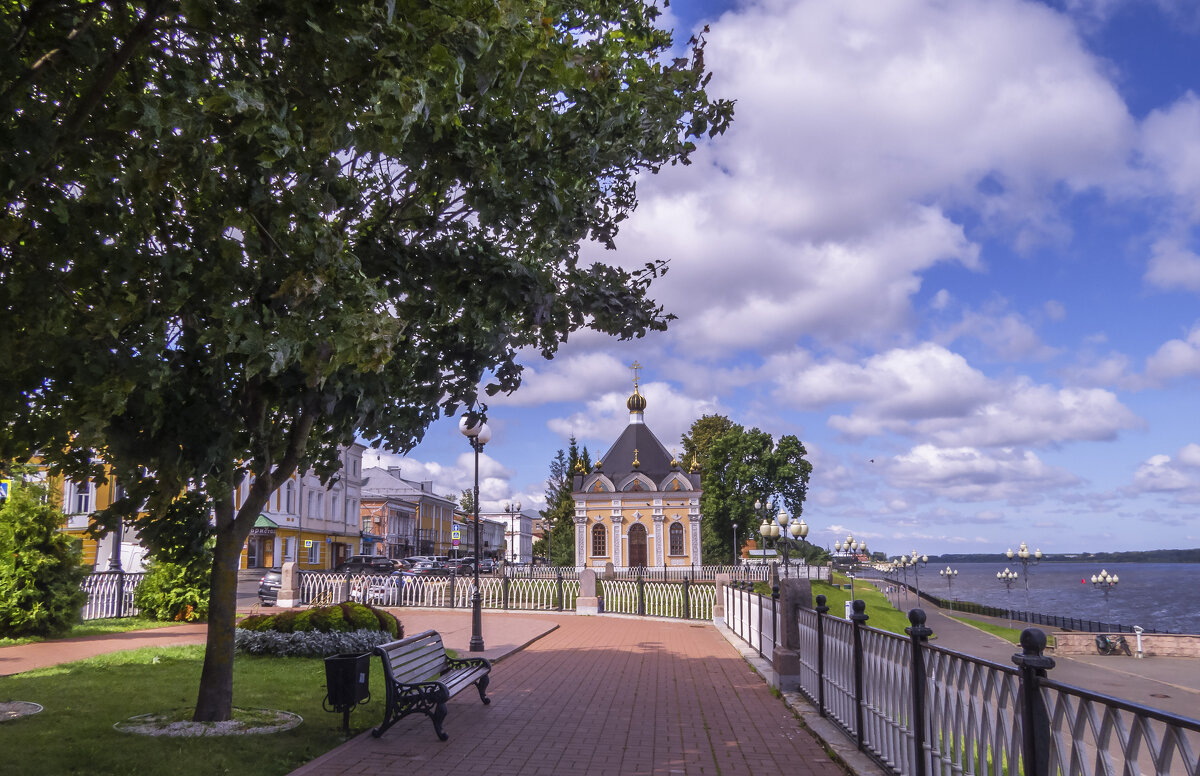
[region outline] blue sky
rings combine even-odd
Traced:
[[[774,434],[797,434],[815,466],[805,513],[813,540],[826,546],[850,532],[884,552],[1000,552],[1023,541],[1049,552],[1200,547],[1200,425],[1196,397],[1200,344],[1200,7],[1192,0],[888,0],[775,0],[677,3],[665,18],[681,39],[706,22],[712,94],[737,100],[735,123],[725,136],[702,146],[691,164],[640,181],[640,205],[611,252],[585,245],[585,256],[635,268],[648,258],[668,258],[671,269],[652,292],[678,319],[667,333],[624,344],[589,333],[573,337],[552,362],[528,355],[525,386],[490,404],[494,437],[481,462],[484,509],[514,501],[540,508],[549,461],[573,432],[593,453],[605,451],[626,423],[631,361],[641,362],[647,422],[669,449],[699,415],[717,412]],[[441,421],[400,465],[408,477],[434,480],[445,493],[469,486],[473,459],[451,421]]]

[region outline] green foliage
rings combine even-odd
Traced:
[[[107,463],[130,496],[99,517],[102,528],[144,512],[166,547],[199,547],[210,532],[179,494],[199,490],[214,520],[213,644],[230,644],[237,603],[229,575],[265,499],[299,469],[331,477],[339,464],[338,446],[361,438],[411,450],[431,422],[474,401],[486,373],[489,393],[513,391],[520,383],[518,353],[536,351],[550,358],[569,334],[587,327],[625,340],[665,329],[670,317],[650,296],[650,283],[667,269],[657,260],[634,270],[579,261],[584,242],[613,247],[619,225],[635,207],[638,176],[689,159],[696,139],[721,134],[731,120],[732,104],[708,99],[702,41],[679,47],[655,24],[661,11],[647,0],[514,1],[450,0],[433,4],[246,1],[239,3],[62,3],[35,14],[12,2],[0,7],[0,28],[10,32],[0,59],[0,148],[0,189],[0,458],[43,451],[52,467],[75,479],[104,478]],[[232,649],[223,649],[207,662],[197,716],[215,720],[228,711]],[[238,505],[232,493],[248,474],[254,479]]]
[[[702,471],[707,471],[710,464],[710,451],[713,443],[718,437],[727,432],[741,427],[731,421],[728,417],[720,415],[705,415],[693,422],[687,433],[681,436],[681,442],[684,454],[683,461],[689,468],[693,461],[700,466]]]
[[[238,629],[258,632],[269,631],[292,633],[315,631],[324,633],[337,632],[350,632],[360,630],[376,630],[385,631],[395,638],[399,638],[403,631],[396,617],[385,610],[354,602],[344,602],[339,604],[300,610],[284,610],[272,615],[261,614],[249,616],[238,623]]]
[[[9,498],[0,507],[0,637],[51,637],[65,634],[78,619],[87,596],[79,587],[87,572],[81,564],[81,555],[71,538],[61,532],[62,512],[48,499],[45,488],[14,478]]]
[[[717,416],[706,416],[693,424],[690,435],[693,440],[706,440],[708,464],[704,471],[701,510],[705,517],[702,529],[703,556],[706,562],[732,562],[734,556],[732,524],[737,523],[739,545],[756,533],[764,517],[769,514],[773,518],[781,506],[786,506],[790,514],[799,518],[802,513],[812,466],[805,458],[806,451],[799,439],[791,435],[783,435],[776,443],[771,435],[756,428],[748,431],[736,424],[714,437],[713,433],[728,421]],[[814,560],[820,556],[821,550],[808,543],[802,550],[806,558]],[[765,506],[763,512],[756,512],[753,505],[757,500]]]
[[[574,500],[572,495],[574,474],[581,468],[585,472],[591,470],[591,461],[586,446],[581,451],[574,436],[571,436],[568,450],[559,449],[551,462],[546,491],[546,508],[539,513],[552,527],[550,540],[554,547],[547,547],[546,538],[534,541],[533,552],[535,556],[547,557],[554,566],[573,566],[576,561],[574,551]]]
[[[201,561],[183,564],[159,560],[150,560],[145,577],[135,592],[134,600],[142,615],[155,620],[193,622],[207,619],[209,611],[210,583],[211,566]]]

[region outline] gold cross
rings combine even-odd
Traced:
[[[635,360],[631,366],[634,373],[634,377],[633,378],[634,382],[635,392],[637,392],[638,386],[638,370],[643,367]]]

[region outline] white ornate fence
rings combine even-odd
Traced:
[[[87,601],[81,613],[81,619],[85,621],[99,619],[136,616],[139,612],[134,603],[134,592],[146,575],[142,572],[133,573],[121,572],[97,572],[88,575],[81,584],[81,588],[87,593]]]

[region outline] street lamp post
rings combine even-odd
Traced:
[[[520,548],[518,539],[520,535],[519,531],[519,527],[515,521],[521,512],[522,506],[520,502],[506,504],[504,510],[508,516],[509,526],[509,532],[513,537],[513,542],[514,546],[511,552],[511,561],[514,563],[520,563]]]
[[[1011,588],[1020,575],[1006,567],[1003,571],[997,572],[996,577],[998,581],[1005,585],[1008,592],[1009,603],[1010,607],[1009,611],[1010,617],[1009,616],[1010,626],[1012,621],[1011,612]]]
[[[913,567],[915,592],[917,606],[920,606],[919,569],[927,565],[928,561],[928,555],[918,555],[918,552],[914,549],[911,554],[909,564]]]
[[[1101,591],[1104,595],[1106,619],[1110,618],[1109,611],[1109,596],[1113,588],[1119,583],[1119,577],[1114,574],[1110,575],[1107,571],[1102,569],[1099,575],[1092,575],[1091,580],[1093,588]]]
[[[1022,564],[1022,574],[1024,578],[1026,605],[1026,610],[1030,610],[1030,602],[1028,569],[1030,565],[1037,565],[1041,560],[1043,555],[1040,549],[1031,554],[1026,543],[1022,540],[1016,553],[1010,548],[1006,551],[1005,555],[1010,561],[1017,560]]]
[[[948,565],[945,569],[939,570],[939,574],[946,579],[948,587],[948,597],[953,599],[952,592],[952,582],[954,577],[958,574],[958,570],[952,568]]]
[[[861,544],[849,533],[843,542],[835,542],[835,549],[840,553],[844,551],[846,556],[847,574],[851,581],[851,601],[855,600],[854,587],[855,574],[854,573],[854,567],[857,561],[857,550],[861,547],[865,550],[865,543]]]
[[[472,604],[472,633],[469,644],[469,652],[481,652],[485,650],[482,632],[482,602],[479,577],[480,540],[479,521],[480,512],[479,493],[479,456],[485,445],[491,440],[491,431],[486,422],[486,405],[481,405],[479,411],[468,411],[460,420],[459,427],[462,434],[467,437],[474,452],[474,476],[473,505],[475,525],[474,552],[474,585],[471,598]]]
[[[739,565],[739,556],[737,540],[737,531],[738,525],[735,521],[732,525],[733,539],[733,565],[735,566]]]

